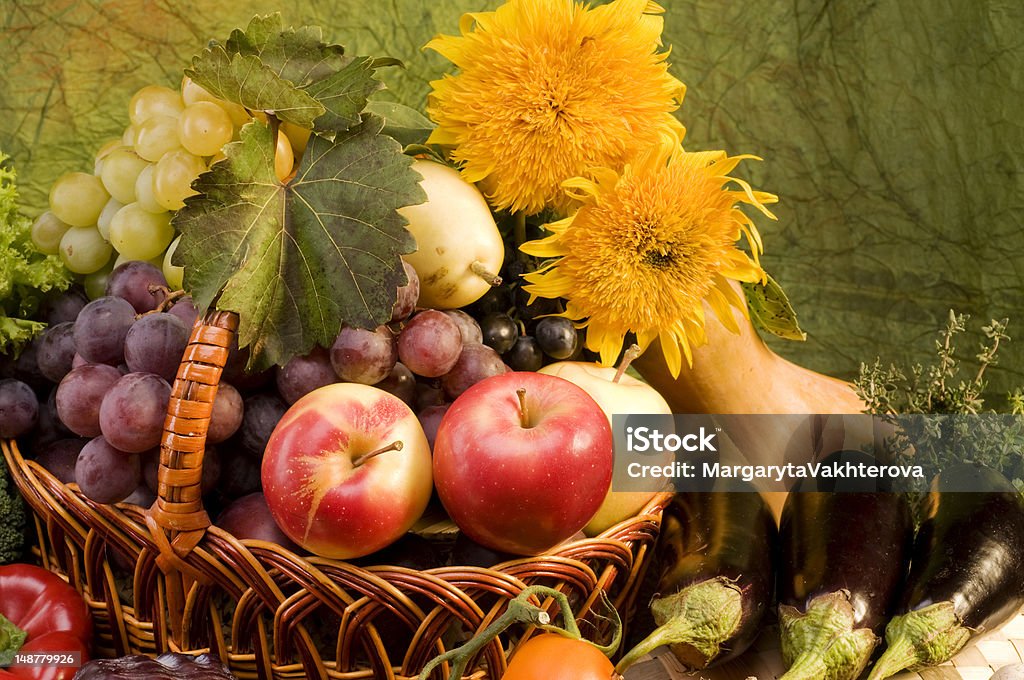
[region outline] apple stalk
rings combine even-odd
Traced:
[[[531,426],[529,419],[529,411],[526,399],[526,388],[519,388],[516,392],[519,402],[520,420],[521,424],[524,429],[529,429]]]
[[[377,449],[361,455],[353,461],[353,468],[357,468],[369,461],[371,459],[381,454],[392,451],[399,451],[403,449],[403,443],[401,440],[397,440],[389,444]]]
[[[641,352],[639,345],[634,343],[625,352],[622,360],[619,365],[615,375],[612,380],[613,383],[619,383],[622,377],[630,365],[636,358],[640,356]]]

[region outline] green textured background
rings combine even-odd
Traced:
[[[673,49],[673,70],[690,88],[680,116],[688,127],[687,146],[759,154],[766,162],[746,165],[754,186],[779,193],[778,223],[759,222],[766,242],[765,264],[787,289],[809,334],[809,342],[776,344],[783,353],[815,369],[850,377],[860,361],[879,355],[888,360],[926,358],[949,307],[972,314],[975,322],[1010,315],[1012,342],[991,376],[994,391],[1024,382],[1024,219],[1024,173],[1024,5],[1017,0],[814,1],[667,0],[665,40]],[[437,32],[455,33],[460,13],[495,7],[492,0],[356,0],[273,2],[138,0],[0,0],[0,147],[13,156],[21,174],[26,211],[34,214],[44,203],[48,184],[63,171],[90,168],[96,146],[124,129],[130,95],[145,83],[177,84],[190,56],[211,37],[222,37],[258,12],[282,10],[288,23],[319,23],[328,37],[355,52],[399,56],[409,68],[389,74],[390,97],[421,108],[431,79],[443,72],[442,60],[418,48]],[[966,355],[974,355],[973,340],[963,342]]]

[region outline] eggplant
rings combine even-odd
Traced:
[[[889,492],[805,492],[798,486],[789,494],[782,511],[780,526],[780,559],[778,589],[781,649],[788,670],[783,680],[826,678],[833,680],[854,680],[863,672],[898,601],[911,550],[915,525],[908,495]]]
[[[940,664],[950,659],[975,636],[997,627],[1015,615],[1024,603],[1024,498],[1004,476],[989,468],[975,464],[961,464],[945,470],[935,477],[923,502],[922,522],[913,546],[911,565],[899,611],[886,628],[887,649],[872,669],[868,680],[881,680],[902,670]]]
[[[135,655],[112,659],[99,659],[90,661],[81,667],[75,675],[73,680],[176,680],[182,678],[193,680],[234,680],[235,676],[231,674],[218,658],[205,653],[196,657],[178,653],[165,653],[154,659],[141,655]]]
[[[773,602],[777,537],[775,520],[765,499],[751,485],[729,480],[710,491],[677,493],[664,512],[659,540],[652,568],[658,569],[658,593],[649,605],[657,628],[628,652],[615,668],[620,673],[655,648],[667,645],[686,670],[699,670],[735,657],[745,651],[758,635],[763,617]]]

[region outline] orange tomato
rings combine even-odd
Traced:
[[[502,680],[611,680],[619,677],[614,670],[614,665],[597,647],[583,640],[576,640],[553,633],[545,633],[533,637],[516,650]]]

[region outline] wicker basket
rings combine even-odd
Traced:
[[[608,612],[602,610],[602,590],[625,619],[631,609],[646,558],[657,535],[665,495],[655,498],[639,516],[613,527],[600,536],[563,545],[548,555],[507,562],[490,569],[454,566],[420,571],[388,566],[358,567],[341,561],[299,556],[268,542],[239,540],[211,525],[200,496],[202,457],[213,400],[238,320],[233,313],[212,312],[196,324],[172,390],[161,448],[158,499],[149,510],[130,505],[105,506],[88,501],[74,485],[63,485],[40,466],[22,456],[14,442],[2,442],[2,449],[15,481],[34,513],[42,565],[65,578],[84,595],[93,615],[97,655],[114,656],[137,653],[153,656],[165,651],[210,652],[220,657],[237,677],[270,679],[327,678],[414,678],[427,660],[488,625],[525,586],[542,583],[566,593],[585,633],[599,637],[607,633]],[[501,677],[512,649],[532,632],[513,629],[486,647],[467,671],[476,679]]]

